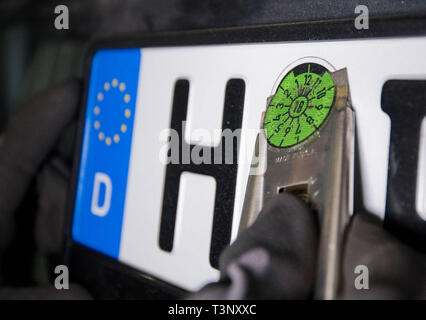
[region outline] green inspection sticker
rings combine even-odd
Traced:
[[[330,74],[326,68],[316,63],[305,63],[295,67],[285,75],[280,84],[267,109],[264,122],[264,127],[268,141],[272,146],[284,148],[291,147],[302,142],[316,132],[324,122],[329,114],[333,104],[335,95],[335,84]]]

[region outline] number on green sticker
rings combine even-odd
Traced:
[[[272,146],[284,148],[291,147],[304,141],[319,129],[326,119],[332,107],[335,96],[335,87],[334,82],[330,74],[326,68],[316,63],[305,63],[295,67],[285,75],[280,84],[267,109],[264,124],[267,140]]]

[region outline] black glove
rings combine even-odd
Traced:
[[[2,253],[10,244],[14,231],[14,214],[22,200],[32,180],[37,177],[38,205],[38,210],[36,218],[36,239],[37,249],[44,253],[60,253],[64,242],[64,222],[66,197],[69,171],[66,165],[57,157],[52,156],[52,151],[64,129],[75,117],[79,105],[81,85],[77,80],[71,80],[58,85],[34,97],[28,102],[19,107],[16,113],[11,116],[5,131],[0,140],[0,265],[2,261]],[[70,290],[56,290],[53,286],[28,288],[0,288],[0,298],[85,298],[89,297],[88,293],[79,286],[70,284]]]
[[[318,241],[318,230],[314,215],[305,204],[289,193],[278,196],[265,206],[254,224],[240,235],[232,245],[221,254],[220,267],[221,275],[218,283],[209,284],[199,292],[189,297],[189,299],[306,299],[312,297],[316,273],[316,261]],[[341,272],[341,284],[338,297],[342,299],[426,299],[426,255],[416,251],[392,236],[383,229],[379,221],[370,215],[355,214],[348,229],[344,247],[344,260]],[[365,265],[368,269],[368,289],[356,289],[355,280],[360,274],[354,272],[357,265]]]
[[[386,231],[376,217],[363,213],[359,213],[354,215],[348,230],[344,252],[343,281],[339,298],[346,299],[426,299],[426,254],[415,250]],[[358,265],[363,265],[368,268],[369,284],[369,289],[359,290],[354,286],[355,278],[360,275],[354,272]]]
[[[223,252],[220,258],[220,264],[221,276],[219,282],[208,285],[198,293],[189,297],[191,299],[307,299],[312,297],[315,277],[318,238],[317,223],[314,215],[302,201],[290,194],[283,194],[276,197],[266,204],[259,216],[252,226],[243,232],[230,247]]]

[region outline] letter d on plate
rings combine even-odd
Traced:
[[[111,199],[112,191],[112,183],[110,177],[106,174],[98,172],[95,175],[94,185],[92,197],[91,212],[96,215],[101,217],[105,216],[108,212],[110,208]],[[102,185],[105,186],[104,198],[102,206],[99,205],[100,191]]]

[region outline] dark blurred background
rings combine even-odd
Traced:
[[[354,8],[359,4],[367,5],[371,17],[392,16],[426,16],[426,0],[378,0],[364,1],[319,0],[315,1],[295,0],[288,1],[270,0],[245,1],[239,0],[216,1],[190,0],[66,0],[59,1],[45,0],[0,0],[0,137],[10,113],[21,103],[29,99],[34,94],[66,78],[82,76],[84,54],[90,41],[98,37],[129,36],[137,36],[147,32],[170,31],[285,23],[340,19],[354,19]],[[34,239],[34,216],[37,206],[35,187],[32,186],[16,216],[17,224],[15,239],[0,267],[0,285],[24,285],[43,284],[49,282],[49,264],[51,260],[35,250]],[[69,30],[55,30],[54,25],[55,16],[54,8],[58,5],[66,5],[69,9]],[[64,134],[57,151],[70,165],[71,161],[74,126]]]

